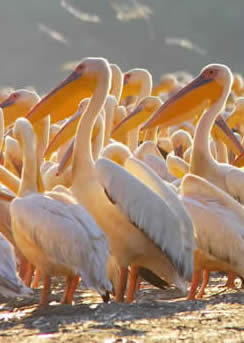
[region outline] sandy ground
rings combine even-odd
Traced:
[[[40,308],[35,304],[38,300],[40,289],[35,290],[33,298],[26,300],[22,299],[0,304],[0,341],[5,343],[24,342],[86,342],[123,343],[158,342],[244,342],[244,317],[243,313],[244,293],[240,290],[228,290],[222,287],[226,278],[216,275],[212,278],[203,300],[188,301],[175,289],[164,291],[153,288],[145,283],[142,290],[138,291],[135,304],[117,304],[112,302],[108,304],[102,304],[100,298],[93,292],[80,288],[76,293],[74,300],[74,305],[59,305],[58,301],[62,294],[63,282],[55,282],[53,287],[50,306],[46,308]]]

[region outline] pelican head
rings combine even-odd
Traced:
[[[24,142],[32,142],[29,144],[33,144],[35,142],[34,133],[31,123],[25,118],[18,118],[15,122],[13,132],[13,136],[20,144],[22,148]]]
[[[124,74],[123,89],[121,97],[121,101],[122,100],[129,96],[139,94],[143,85],[148,85],[149,88],[152,87],[152,77],[150,73],[145,69],[136,68],[129,71]]]
[[[111,70],[107,60],[100,58],[84,58],[81,62],[68,77],[64,80],[55,88],[45,96],[41,100],[27,115],[28,118],[33,124],[49,114],[51,115],[51,121],[56,122],[72,115],[77,109],[79,103],[83,99],[91,96],[95,90],[101,78],[105,87],[110,87],[111,77]]]
[[[160,106],[161,105],[161,101],[159,97],[149,96],[141,100],[139,104],[135,109],[130,115],[126,117],[114,128],[112,132],[112,136],[116,139],[116,137],[123,135],[127,133],[136,128],[146,121]]]
[[[3,101],[0,103],[0,107],[4,110],[5,127],[7,127],[13,123],[18,117],[25,116],[35,104],[39,102],[40,98],[38,94],[34,91],[32,91],[25,89],[21,89],[13,92]]]
[[[230,128],[235,128],[238,124],[242,124],[243,123],[244,115],[244,99],[243,97],[236,99],[235,108],[234,110],[231,114],[227,119],[227,123]]]
[[[234,73],[233,76],[233,80],[232,89],[235,94],[235,95],[240,96],[242,96],[243,95],[244,85],[243,79],[241,74],[237,73]]]
[[[187,132],[181,129],[176,131],[172,134],[171,139],[175,155],[181,157],[182,159],[184,151],[192,145],[192,139],[191,135]]]
[[[161,93],[167,93],[171,91],[177,84],[177,80],[175,76],[172,74],[164,74],[160,79],[159,83],[155,86],[153,87],[152,91],[152,95],[155,96],[159,95]]]
[[[202,112],[220,99],[220,97],[229,94],[233,79],[231,71],[227,66],[218,64],[211,64],[202,69],[199,75],[163,104],[149,120],[143,125],[143,129],[152,128],[156,126],[160,126],[167,127],[173,125],[179,124],[180,122],[188,120],[192,118],[196,115]]]

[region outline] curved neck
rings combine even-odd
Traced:
[[[117,102],[111,100],[111,101],[107,107],[105,103],[105,124],[104,141],[104,146],[108,145],[111,134],[112,127],[113,123],[113,120],[115,108],[117,104]]]
[[[87,109],[84,114],[80,120],[77,131],[74,146],[73,158],[72,171],[72,191],[77,192],[81,186],[92,180],[95,176],[95,168],[94,161],[92,155],[91,139],[92,135],[92,130],[96,119],[103,107],[107,96],[109,92],[110,78],[110,73],[103,73],[99,79],[98,78],[98,83]]]
[[[223,142],[219,140],[215,140],[216,152],[216,160],[220,163],[228,163],[228,153],[227,146]]]
[[[199,167],[197,161],[201,164],[203,163],[202,158],[204,155],[204,160],[208,160],[210,162],[215,162],[215,161],[210,151],[210,146],[209,135],[215,120],[218,115],[222,110],[227,100],[229,92],[229,84],[224,89],[222,94],[218,100],[212,105],[210,107],[205,113],[203,113],[200,119],[196,128],[194,138],[190,164],[190,172],[196,174],[196,169],[198,170]]]
[[[135,106],[137,106],[143,98],[144,98],[151,95],[152,89],[152,78],[148,76],[148,77],[143,80],[141,86],[140,92],[138,93],[136,102]]]
[[[92,138],[92,152],[93,160],[96,161],[99,157],[99,155],[104,145],[104,133],[105,127],[104,120],[101,114],[97,117],[93,130],[94,133],[94,129],[97,130],[98,130],[98,132],[95,137]]]
[[[115,96],[116,99],[119,103],[122,92],[123,86],[123,77],[122,72],[117,71],[116,73],[113,73],[112,79],[112,83],[110,93],[111,95]]]
[[[37,192],[37,164],[36,147],[36,143],[34,133],[33,133],[31,137],[26,135],[23,135],[21,144],[23,151],[23,166],[22,170],[21,181],[18,193],[18,196],[22,197],[28,195],[28,194],[33,192]]]
[[[7,169],[4,166],[0,165],[0,180],[1,184],[5,185],[5,186],[16,194],[17,194],[19,189],[20,183],[20,181],[17,176],[16,176]]]

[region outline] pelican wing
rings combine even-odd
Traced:
[[[228,191],[234,198],[242,204],[244,205],[244,189],[242,185],[244,184],[244,173],[241,169],[234,167],[232,167],[228,165],[227,169],[228,168],[229,169],[226,174],[225,180]]]
[[[39,194],[32,194],[23,198],[16,198],[11,204],[11,217],[15,225],[20,225],[26,236],[26,238],[30,240],[42,250],[52,263],[62,265],[69,269],[75,274],[81,276],[88,287],[94,288],[99,291],[110,290],[110,284],[106,278],[106,264],[108,253],[108,245],[106,237],[86,210],[82,206],[72,203],[68,203],[68,198],[64,201],[57,200],[61,195],[57,193],[56,199],[46,196]]]
[[[123,168],[109,160],[102,158],[97,161],[96,165],[97,175],[100,182],[111,199],[129,219],[132,222],[146,234],[170,259],[177,269],[180,275],[186,278],[190,278],[193,266],[193,245],[187,246],[182,238],[182,230],[178,218],[164,200],[160,196]],[[192,233],[192,227],[190,229]]]
[[[196,233],[196,240],[198,247],[219,259],[232,264],[234,268],[239,275],[244,276],[244,244],[243,240],[244,236],[244,210],[242,206],[228,194],[206,180],[197,176],[188,174],[190,175],[185,176],[182,185],[182,190],[184,203],[191,215],[194,225]]]

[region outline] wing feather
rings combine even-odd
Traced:
[[[185,243],[182,238],[182,229],[179,221],[173,210],[167,205],[166,201],[135,177],[123,168],[109,160],[103,158],[96,161],[96,168],[98,179],[111,198],[126,216],[153,241],[160,249],[166,253],[176,267],[180,275],[186,278],[191,276],[193,265],[193,247],[190,246],[191,255],[185,248]],[[190,229],[193,235],[192,226]]]
[[[81,276],[88,287],[94,288],[99,291],[110,290],[111,286],[106,277],[106,263],[108,255],[108,243],[105,234],[100,229],[90,214],[80,205],[71,203],[63,202],[41,194],[33,194],[23,198],[16,198],[11,205],[11,217],[14,218],[14,223],[18,222],[25,231],[26,236],[36,244],[40,249],[44,251],[52,263],[61,264],[72,270],[74,274]]]

